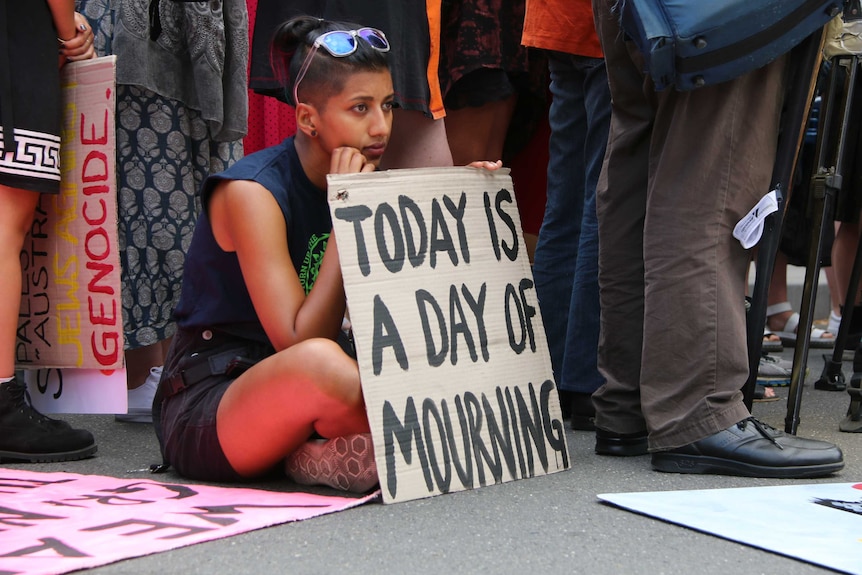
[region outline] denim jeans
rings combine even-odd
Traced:
[[[604,381],[597,368],[597,357],[600,313],[598,283],[598,225],[596,213],[595,191],[607,142],[611,106],[604,60],[553,52],[549,54],[552,100],[549,116],[551,130],[546,205],[534,259],[533,273],[555,377],[560,390],[592,394]]]

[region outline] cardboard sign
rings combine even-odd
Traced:
[[[117,230],[117,207],[115,165],[115,56],[64,65],[62,80],[64,104],[61,144],[61,190],[58,196],[43,195],[21,254],[23,280],[16,344],[16,366],[21,369],[48,367],[115,369],[122,367],[124,346]]]
[[[384,502],[403,501],[560,471],[569,467],[564,429],[545,336],[508,169],[495,172],[470,168],[439,168],[328,176],[329,200],[360,369],[363,391],[372,431]]]

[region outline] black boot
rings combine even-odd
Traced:
[[[5,383],[0,383],[0,461],[48,462],[67,461],[82,459],[90,456],[96,452],[97,448],[91,433],[85,430],[75,429],[65,422],[44,416],[31,406],[29,395],[24,384],[14,379]]]

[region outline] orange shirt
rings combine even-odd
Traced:
[[[522,42],[525,46],[558,51],[583,56],[602,58],[603,56],[595,28],[590,0],[527,0],[525,20]]]

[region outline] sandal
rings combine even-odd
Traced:
[[[790,347],[795,346],[797,333],[796,332],[799,322],[800,317],[798,313],[794,312],[790,303],[786,301],[768,306],[766,310],[767,318],[779,314],[787,312],[793,312],[785,323],[782,329],[774,332],[781,340],[784,345]],[[833,348],[835,343],[833,334],[822,329],[816,328],[812,326],[809,343],[812,348]]]
[[[783,351],[784,347],[779,336],[768,329],[769,328],[765,326],[761,351],[763,352],[772,352],[779,353]]]
[[[753,400],[755,402],[770,402],[777,401],[780,399],[775,393],[772,387],[765,386],[761,385],[756,385]]]

